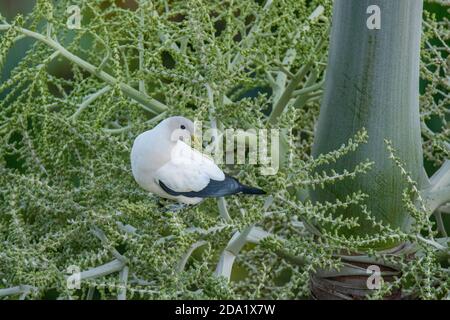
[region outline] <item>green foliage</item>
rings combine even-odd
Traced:
[[[424,207],[415,205],[414,181],[409,181],[404,200],[415,220],[414,234],[406,234],[374,220],[363,206],[367,219],[381,231],[376,235],[355,237],[338,235],[338,229],[352,229],[358,225],[358,219],[331,216],[337,208],[360,204],[367,195],[359,192],[333,203],[311,203],[304,190],[365,174],[371,167],[370,159],[346,171],[315,173],[314,169],[354,151],[368,139],[364,129],[338,150],[313,159],[311,151],[327,52],[326,48],[332,1],[328,0],[236,1],[103,1],[81,0],[61,1],[39,0],[31,13],[12,22],[0,21],[0,61],[4,61],[9,48],[26,36],[36,40],[0,88],[0,210],[0,298],[45,298],[212,299],[251,298],[288,299],[309,297],[309,275],[321,269],[340,269],[344,265],[337,253],[357,251],[361,246],[367,247],[370,258],[380,258],[396,264],[404,275],[377,293],[379,297],[398,286],[423,298],[441,298],[449,295],[448,245],[438,238]],[[223,202],[210,199],[197,206],[173,212],[166,209],[168,202],[147,194],[133,181],[129,163],[129,154],[133,140],[140,132],[150,129],[160,120],[171,115],[181,115],[223,128],[290,128],[283,137],[286,146],[283,165],[275,176],[261,176],[258,165],[236,165],[223,168],[244,182],[262,187],[271,195],[266,198],[233,196]],[[448,127],[445,122],[449,66],[435,61],[447,43],[435,44],[444,33],[443,24],[426,15],[423,74],[427,82],[423,94],[423,122],[437,116],[444,123],[441,131],[424,130],[426,156],[438,165],[448,156]],[[385,255],[369,249],[372,243],[392,239],[417,244],[418,259]],[[236,257],[230,282],[215,271],[224,250]],[[66,7],[78,4],[83,16],[80,30],[68,30]],[[77,265],[82,272],[81,289],[68,289],[66,269]],[[325,12],[315,19],[309,16],[321,4]],[[389,148],[393,157],[401,170],[401,159],[395,159],[395,150]],[[271,233],[260,237],[255,236],[261,229]],[[272,109],[281,111],[277,117],[270,113]]]
[[[420,96],[422,132],[424,137],[424,154],[427,160],[437,165],[441,164],[443,160],[450,158],[450,129],[448,121],[449,109],[448,110],[450,85],[449,78],[449,72],[450,64],[448,31],[449,25],[448,19],[436,20],[434,14],[425,12],[424,31],[422,42],[421,89],[421,98]]]

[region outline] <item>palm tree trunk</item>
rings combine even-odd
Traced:
[[[320,170],[335,169],[338,173],[346,169],[350,171],[358,164],[369,158],[375,164],[368,174],[360,175],[355,179],[340,182],[321,189],[311,190],[311,198],[316,201],[334,201],[359,190],[369,195],[366,205],[375,218],[396,227],[407,229],[409,220],[402,203],[402,193],[407,185],[399,169],[389,157],[384,139],[390,140],[412,178],[420,183],[424,175],[419,113],[419,61],[422,13],[422,0],[336,0],[334,4],[332,31],[324,97],[322,103],[313,149],[314,156],[337,149],[363,127],[368,131],[369,140],[356,151],[339,159],[337,163],[321,167]],[[376,232],[361,214],[359,206],[353,206],[335,214],[353,217],[360,217],[361,226],[355,230],[350,230],[350,234],[366,235]],[[368,17],[367,8],[372,5],[377,5],[381,10],[381,29],[370,30],[366,24]],[[380,244],[381,247],[393,244]]]
[[[368,173],[321,188],[309,191],[313,201],[335,201],[360,190],[370,196],[364,201],[371,214],[376,220],[407,231],[410,224],[410,218],[403,205],[402,194],[407,185],[399,169],[389,157],[385,139],[390,141],[411,177],[420,185],[427,180],[424,173],[419,113],[419,68],[422,10],[422,0],[335,0],[325,91],[314,141],[313,154],[315,156],[337,149],[363,128],[367,130],[369,138],[367,143],[330,165],[322,166],[319,170],[351,171],[356,165],[368,159],[375,163]],[[384,281],[390,281],[392,273],[398,275],[399,270],[373,262],[365,263],[350,263],[351,267],[347,272],[332,270],[320,271],[311,277],[312,296],[319,299],[362,299],[370,292],[367,286],[368,275],[363,271],[370,265],[376,264],[385,275]],[[364,217],[359,206],[355,205],[336,212],[335,216],[359,217],[360,227],[344,232],[348,235],[370,235],[378,232]],[[380,7],[381,29],[369,29],[366,23],[371,14],[366,11],[371,4]],[[393,243],[378,243],[374,249],[386,249],[403,244]],[[400,292],[395,292],[389,299],[401,298]]]

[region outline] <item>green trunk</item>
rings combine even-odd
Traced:
[[[357,150],[339,159],[337,163],[320,168],[320,170],[333,169],[341,173],[344,169],[351,170],[359,163],[367,159],[375,162],[368,174],[359,175],[353,180],[346,180],[321,189],[311,190],[311,198],[316,201],[333,201],[337,198],[342,199],[348,194],[361,190],[370,196],[365,203],[374,217],[396,227],[407,228],[409,221],[408,215],[403,207],[402,194],[406,186],[405,180],[401,175],[399,168],[389,158],[384,139],[391,140],[397,154],[415,181],[419,181],[423,177],[422,152],[419,111],[419,62],[422,10],[422,0],[336,0],[334,4],[333,22],[325,91],[320,113],[313,149],[314,156],[337,149],[363,127],[368,131],[368,143],[360,146]],[[348,232],[355,235],[370,234],[376,232],[361,214],[359,207],[355,206],[335,213],[349,217],[360,217],[360,228]],[[370,30],[365,22],[372,15],[367,13],[367,8],[372,5],[377,5],[381,10],[381,29]]]

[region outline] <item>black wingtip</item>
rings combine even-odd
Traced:
[[[199,191],[179,192],[172,190],[168,187],[161,181],[159,181],[160,187],[167,193],[173,196],[198,197],[202,198],[209,197],[221,197],[238,193],[253,195],[263,195],[267,193],[263,190],[258,188],[247,186],[242,184],[236,179],[226,174],[225,175],[225,179],[221,181],[211,180],[206,187]]]
[[[245,185],[241,185],[241,192],[245,194],[257,195],[261,195],[268,194],[263,190],[258,188],[246,186]]]

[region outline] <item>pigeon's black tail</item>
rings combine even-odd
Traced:
[[[244,194],[259,195],[263,195],[267,193],[263,190],[258,188],[248,186],[241,184],[240,185],[240,191]]]
[[[221,197],[238,193],[253,195],[259,195],[266,194],[266,192],[258,188],[247,186],[242,184],[236,179],[226,174],[225,175],[225,179],[220,181],[211,179],[207,186],[205,186],[202,190],[198,191],[179,192],[172,190],[168,187],[161,181],[159,181],[159,184],[164,191],[169,194],[173,196],[198,197],[202,198],[209,197]]]

